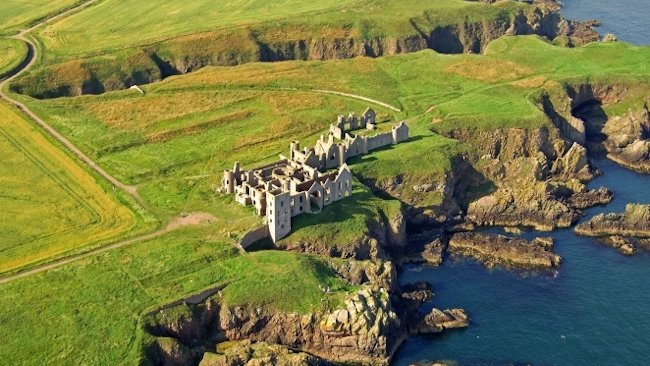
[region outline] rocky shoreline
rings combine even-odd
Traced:
[[[536,238],[530,241],[524,239],[483,233],[458,233],[453,235],[449,243],[449,252],[458,255],[471,257],[482,263],[489,268],[497,266],[512,267],[531,269],[546,269],[559,267],[562,258],[552,252],[553,244],[553,238]]]
[[[628,204],[624,212],[620,213],[599,214],[588,221],[580,224],[575,228],[575,232],[579,235],[595,237],[600,238],[602,242],[617,249],[623,254],[628,255],[632,255],[636,253],[639,247],[650,249],[650,205],[646,205]]]

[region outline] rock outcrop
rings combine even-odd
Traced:
[[[488,267],[501,266],[527,268],[549,268],[558,267],[561,262],[561,257],[552,252],[553,240],[549,238],[537,238],[531,241],[518,238],[513,238],[500,235],[496,235],[479,233],[458,233],[453,235],[449,243],[449,251],[454,254],[472,257],[483,263]]]
[[[554,186],[546,182],[532,182],[524,189],[518,189],[509,187],[501,189],[490,195],[485,196],[470,204],[467,214],[468,219],[480,226],[527,226],[543,231],[549,231],[559,228],[571,227],[579,218],[581,213],[558,200]]]
[[[145,321],[145,330],[156,338],[147,346],[147,359],[155,365],[184,360],[190,365],[198,363],[191,360],[201,360],[206,350],[223,341],[250,339],[255,342],[265,342],[284,346],[337,362],[373,365],[385,365],[405,338],[406,330],[391,303],[389,294],[383,289],[366,287],[348,297],[342,307],[331,312],[306,314],[287,313],[264,307],[242,306],[227,306],[214,297],[203,304],[192,306],[186,311],[171,308],[152,315]],[[177,341],[171,346],[167,346],[171,339]],[[188,316],[173,316],[180,312]]]
[[[335,366],[332,363],[312,355],[302,352],[296,352],[283,346],[259,342],[253,343],[248,340],[235,342],[227,342],[217,345],[217,349],[221,353],[206,352],[203,356],[199,366]]]
[[[617,213],[599,214],[588,221],[580,224],[575,228],[575,232],[580,235],[601,238],[604,243],[618,249],[622,254],[631,255],[636,253],[638,247],[650,248],[650,209],[650,205],[645,205],[629,204],[623,213]]]
[[[608,152],[608,157],[618,163],[636,171],[650,173],[650,113],[645,105],[641,110],[637,111],[630,110],[625,115],[611,118],[607,120],[602,132],[607,136],[604,144]]]
[[[587,156],[587,149],[575,142],[573,144],[565,154],[554,162],[550,172],[557,179],[569,180],[570,179],[577,179],[581,181],[587,181],[591,180],[595,177],[595,173],[589,163],[589,160]]]

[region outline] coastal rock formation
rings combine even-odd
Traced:
[[[452,253],[472,257],[482,262],[488,267],[493,267],[499,265],[510,267],[533,268],[547,268],[558,267],[561,262],[561,257],[552,252],[553,240],[549,238],[537,238],[531,241],[518,238],[513,238],[500,235],[477,233],[458,233],[453,235],[449,243],[449,251]]]
[[[190,361],[190,356],[203,355],[206,349],[224,341],[249,339],[255,342],[266,342],[284,346],[337,362],[377,365],[385,365],[406,336],[406,329],[392,306],[388,293],[382,289],[366,287],[347,298],[342,307],[328,313],[315,313],[303,315],[295,313],[287,313],[264,307],[238,306],[228,306],[213,298],[203,304],[191,307],[188,312],[190,316],[173,316],[180,311],[164,310],[151,316],[145,323],[145,330],[156,338],[147,346],[147,358],[154,365],[181,360]],[[165,347],[171,337],[177,341],[174,347]]]
[[[283,346],[271,344],[264,342],[253,343],[248,340],[236,342],[227,342],[217,345],[217,350],[222,350],[221,353],[206,352],[203,356],[199,366],[333,366],[334,364],[312,355],[306,353],[293,351]]]
[[[608,119],[602,131],[607,137],[604,144],[608,152],[608,157],[620,164],[636,171],[650,173],[650,113],[645,105],[641,110],[637,111],[630,110],[624,115]]]
[[[427,314],[423,318],[417,329],[413,332],[416,334],[432,334],[439,333],[447,329],[467,328],[469,324],[469,315],[462,309],[448,309],[442,310],[434,308]]]
[[[580,235],[593,236],[607,236],[616,235],[632,237],[650,238],[650,205],[627,204],[624,213],[616,213],[600,214],[588,221],[577,226],[575,231]]]
[[[571,179],[577,179],[581,181],[588,181],[593,179],[595,175],[589,163],[587,155],[587,149],[575,142],[573,144],[565,154],[554,162],[550,172],[558,179],[568,180]]]
[[[599,214],[588,221],[580,224],[575,228],[575,232],[580,235],[601,238],[603,242],[617,249],[622,253],[628,255],[634,254],[639,246],[649,248],[650,230],[650,205],[646,205],[628,204],[623,213],[617,213]]]
[[[532,182],[525,189],[507,188],[500,189],[491,195],[485,196],[470,204],[467,214],[468,219],[480,226],[529,226],[542,231],[549,231],[559,228],[569,227],[579,220],[580,213],[557,199],[554,187],[546,182]]]

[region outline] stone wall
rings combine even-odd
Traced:
[[[372,136],[368,137],[368,151],[373,150],[382,147],[390,145],[393,143],[392,132],[386,132],[382,133]]]
[[[258,241],[270,236],[268,225],[265,225],[253,230],[248,232],[243,236],[239,242],[239,244],[243,249],[247,249],[249,246]]]

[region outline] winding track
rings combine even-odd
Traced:
[[[92,169],[111,183],[115,187],[123,190],[129,194],[140,204],[145,207],[147,206],[138,193],[136,186],[126,185],[111,175],[98,165],[71,142],[33,112],[24,104],[8,96],[3,89],[9,82],[25,72],[37,62],[37,48],[32,40],[28,37],[30,32],[41,25],[50,23],[87,7],[98,0],[90,0],[66,11],[56,16],[42,21],[12,37],[25,42],[28,48],[28,53],[24,61],[16,68],[5,75],[0,81],[0,97],[16,107],[33,119],[36,123]],[[11,275],[0,277],[0,285],[14,280],[32,275],[65,265],[77,260],[142,241],[152,239],[185,226],[212,222],[214,218],[210,215],[205,213],[193,213],[178,218],[168,223],[165,227],[153,232],[117,242],[81,253],[60,259]]]
[[[132,196],[141,206],[145,204],[138,192],[137,187],[123,183],[107,172],[88,156],[84,153],[70,141],[58,132],[46,122],[32,111],[24,104],[12,98],[4,92],[4,87],[10,82],[25,72],[35,64],[38,58],[38,49],[28,35],[35,29],[45,24],[52,23],[89,6],[98,0],[93,0],[83,3],[51,18],[43,20],[29,28],[23,30],[18,34],[12,37],[21,41],[25,42],[28,48],[28,52],[25,60],[15,69],[9,72],[0,83],[0,97],[11,104],[15,106],[27,115],[41,127],[93,170],[110,182],[113,186],[126,192]]]

